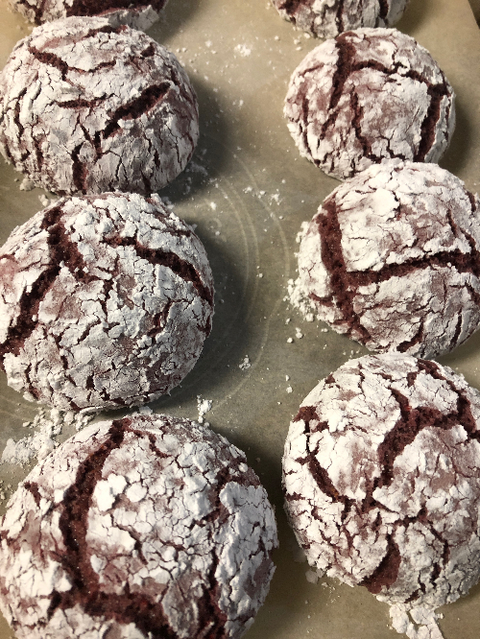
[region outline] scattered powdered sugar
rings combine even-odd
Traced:
[[[34,433],[17,441],[8,439],[0,460],[0,463],[9,463],[23,466],[35,459],[42,460],[58,445],[56,438],[62,431],[65,426],[74,427],[78,432],[92,420],[92,416],[81,413],[74,413],[73,411],[63,412],[56,409],[47,410],[41,409],[32,422],[23,424],[24,426],[35,429]]]
[[[235,51],[239,53],[242,57],[247,57],[251,55],[252,51],[250,47],[249,47],[245,44],[239,44],[235,46]]]
[[[294,308],[298,309],[306,321],[311,322],[315,321],[315,315],[313,303],[311,301],[308,296],[308,292],[303,284],[301,278],[295,279],[297,280],[289,279],[287,283],[287,295],[285,300],[291,304]]]
[[[293,307],[299,310],[305,320],[312,323],[315,319],[315,307],[309,296],[309,292],[306,287],[302,278],[299,277],[295,280],[290,278],[287,282],[287,296],[285,297],[285,301],[289,302]],[[297,234],[295,241],[299,244],[301,243],[309,228],[309,222],[304,220],[301,224],[300,230]]]
[[[436,622],[442,616],[427,608],[421,606],[410,609],[404,605],[396,604],[390,607],[390,616],[393,628],[400,633],[406,634],[409,639],[444,639],[441,631]]]

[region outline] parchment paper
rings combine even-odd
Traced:
[[[316,322],[308,324],[285,301],[287,279],[295,277],[296,236],[303,221],[310,219],[323,199],[339,184],[299,156],[283,120],[282,107],[289,75],[306,53],[318,44],[282,20],[267,0],[169,0],[162,22],[150,29],[150,35],[173,50],[190,73],[201,104],[202,136],[196,153],[187,171],[161,193],[174,204],[176,213],[195,226],[210,255],[216,282],[216,310],[213,332],[195,369],[171,395],[151,406],[157,411],[193,418],[198,417],[197,398],[212,400],[212,408],[205,416],[211,426],[246,451],[277,509],[281,546],[275,557],[277,568],[268,599],[245,639],[388,639],[400,636],[389,627],[388,609],[363,588],[350,588],[324,578],[314,584],[284,518],[280,485],[280,462],[288,424],[304,397],[316,383],[346,361],[367,351]],[[468,0],[412,0],[398,28],[413,36],[435,56],[457,93],[458,125],[451,145],[441,164],[465,181],[468,188],[478,190],[480,159],[480,34]],[[19,191],[20,177],[2,160],[0,164],[0,243],[13,229],[43,207],[42,190]],[[8,440],[33,436],[33,428],[23,425],[39,414],[40,408],[23,400],[19,394],[7,387],[4,374],[0,374],[0,456]],[[468,597],[443,609],[441,626],[446,639],[477,639],[480,635],[480,585]],[[464,373],[470,383],[480,388],[480,333],[441,361]],[[0,0],[0,64],[2,68],[14,44],[31,30],[22,17],[8,12],[5,0]],[[0,464],[0,514],[11,491],[32,465]],[[4,621],[0,619],[0,639],[13,636]],[[65,426],[58,441],[74,432]]]

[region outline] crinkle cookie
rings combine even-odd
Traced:
[[[311,565],[349,585],[363,585],[379,599],[393,605],[393,616],[397,622],[410,611],[418,623],[434,624],[434,616],[427,613],[466,594],[480,578],[480,394],[460,376],[436,363],[397,353],[366,356],[346,363],[316,386],[304,400],[289,429],[283,460],[283,478],[287,512],[296,535]],[[412,631],[413,621],[395,626],[401,631]],[[421,634],[422,637],[440,637],[440,634]]]
[[[118,190],[149,195],[172,181],[185,167],[194,151],[199,132],[197,99],[188,77],[175,56],[144,33],[126,26],[112,27],[103,18],[71,17],[41,25],[16,45],[0,77],[0,151],[16,170],[23,172],[33,184],[61,195],[84,194]]]
[[[291,301],[306,313],[312,310],[339,333],[344,333],[374,351],[396,350],[426,357],[433,357],[450,350],[467,339],[480,325],[480,209],[478,196],[471,194],[457,177],[436,165],[392,160],[372,167],[343,183],[327,197],[310,223],[303,228],[298,256],[299,276],[291,290]]]
[[[449,144],[455,126],[454,91],[429,53],[412,38],[394,29],[364,28],[346,32],[333,39],[329,39],[309,53],[292,74],[284,106],[284,112],[290,132],[301,154],[330,175],[339,179],[347,178],[386,158],[397,158],[416,161],[437,162]]]
[[[137,194],[110,193],[62,199],[41,211],[14,231],[0,250],[0,360],[10,386],[25,393],[25,397],[63,410],[96,409],[142,404],[167,393],[180,382],[196,363],[211,328],[214,292],[212,275],[205,249],[190,227],[164,208],[157,196],[147,199]]]
[[[0,606],[18,639],[107,639],[145,639],[155,637],[172,639],[239,638],[252,622],[267,594],[274,569],[271,554],[277,543],[276,521],[265,491],[255,473],[247,465],[245,455],[225,439],[193,421],[150,414],[97,423],[84,429],[49,455],[24,480],[10,500],[0,528]]]
[[[89,0],[9,0],[9,4],[14,10],[19,12],[29,21],[37,24],[73,16],[101,16],[107,18],[110,24],[127,24],[133,28],[148,29],[158,20],[161,12],[168,0],[132,0],[108,0],[100,2]]]
[[[315,37],[324,38],[332,38],[345,31],[363,27],[389,27],[394,25],[402,16],[408,4],[408,0],[365,0],[361,2],[357,0],[294,0],[272,0],[274,6],[283,18],[293,23],[295,27]]]

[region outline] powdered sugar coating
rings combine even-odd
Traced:
[[[186,73],[174,55],[143,32],[124,26],[113,28],[102,18],[72,17],[41,25],[16,45],[0,77],[0,149],[4,157],[36,185],[61,195],[95,193],[118,190],[149,195],[172,181],[185,167],[194,151],[199,133],[197,98]]]
[[[364,28],[346,32],[325,42],[311,51],[292,74],[285,102],[284,111],[290,132],[301,154],[334,178],[345,179],[386,158],[397,158],[416,161],[437,162],[447,148],[455,126],[454,91],[429,53],[412,38],[394,29]]]
[[[194,366],[210,331],[213,312],[213,280],[205,249],[190,227],[165,208],[157,196],[147,199],[137,194],[110,193],[62,199],[39,212],[12,233],[0,252],[0,354],[9,385],[31,399],[62,409],[96,409],[140,404],[153,400],[176,386]]]
[[[311,564],[350,585],[364,585],[381,600],[410,607],[434,609],[465,594],[480,579],[480,433],[480,394],[452,371],[433,362],[395,353],[368,356],[348,362],[314,388],[302,403],[299,413],[290,426],[283,459],[283,477],[286,499],[286,509],[297,537]]]
[[[344,333],[375,351],[397,350],[429,358],[451,350],[470,336],[480,325],[480,209],[478,196],[471,194],[457,177],[435,164],[414,163],[391,160],[372,167],[343,183],[328,196],[302,234],[298,258],[299,275],[292,294],[293,302],[307,310],[313,310],[337,332]]]
[[[18,11],[29,21],[37,24],[73,16],[101,16],[107,18],[110,24],[117,26],[121,24],[127,24],[132,27],[145,30],[152,26],[159,18],[161,12],[168,0],[137,1],[125,0],[110,0],[99,2],[95,0],[9,0],[9,4],[14,10]]]
[[[265,491],[242,452],[220,436],[194,422],[161,415],[137,415],[89,426],[57,449],[30,473],[10,500],[0,530],[0,602],[3,613],[19,639],[128,638],[162,637],[187,639],[239,637],[250,624],[266,596],[274,569],[271,554],[277,543],[276,522]]]
[[[315,37],[324,38],[332,38],[345,31],[365,27],[391,27],[401,18],[408,4],[408,0],[365,0],[361,3],[357,0],[293,0],[272,0],[273,4],[283,18],[292,22],[299,29]]]

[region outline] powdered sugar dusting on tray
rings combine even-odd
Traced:
[[[48,411],[42,408],[31,423],[24,423],[23,426],[29,429],[35,429],[32,434],[17,440],[8,439],[0,459],[0,463],[5,463],[23,466],[35,460],[41,460],[58,446],[58,437],[65,427],[73,427],[77,430],[83,429],[93,418],[88,415],[71,411],[66,413],[55,409]]]

